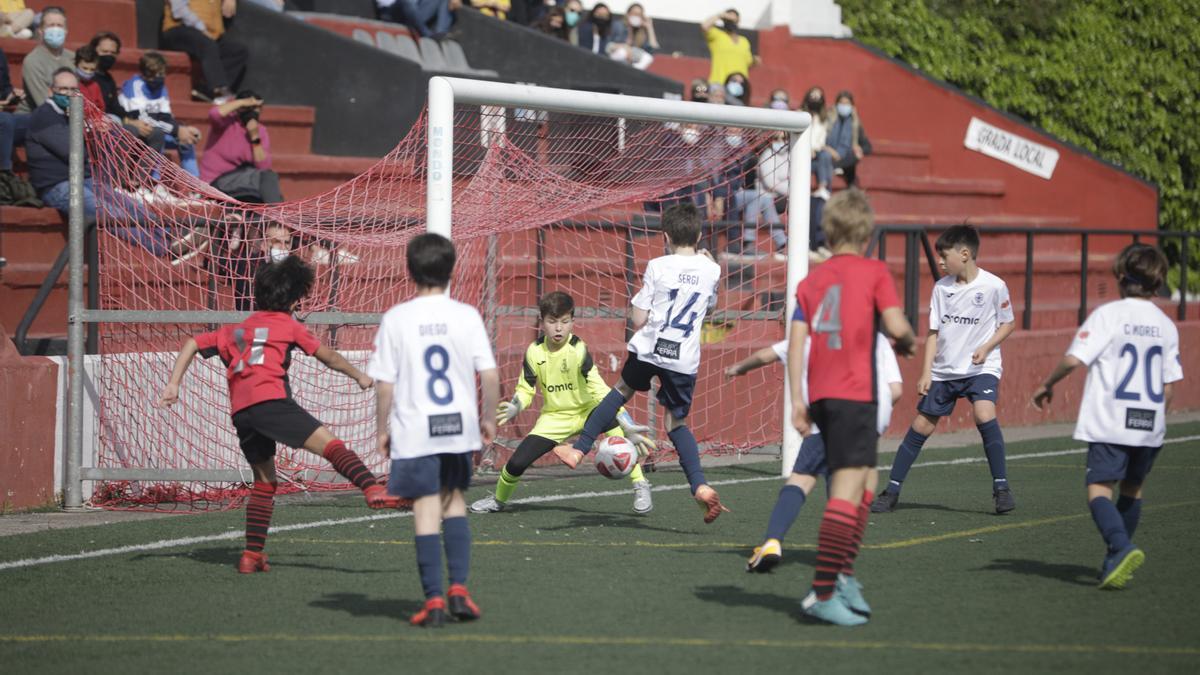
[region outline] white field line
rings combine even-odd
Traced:
[[[216,534],[163,540],[119,547],[0,562],[0,571],[64,562],[193,545],[201,543],[243,538],[244,534],[240,529]],[[324,520],[270,527],[271,534],[325,527],[354,524],[412,516],[410,512],[397,512]],[[547,503],[603,497],[628,495],[629,489],[581,492],[567,494],[534,496],[512,500],[512,504],[533,503]],[[1007,457],[1008,461],[1052,457],[1087,453],[1086,447],[1063,450],[1013,455]],[[967,457],[950,460],[931,461],[914,464],[914,467],[947,466],[985,462],[986,457]],[[710,482],[713,486],[747,484],[756,482],[781,481],[780,476],[768,476],[740,479],[721,480]],[[1164,444],[1174,444],[1200,440],[1200,434],[1164,440]],[[656,486],[653,491],[660,492],[687,489],[687,483]],[[892,468],[888,465],[878,467],[884,470]]]

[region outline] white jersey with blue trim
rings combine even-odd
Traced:
[[[1168,316],[1148,299],[1127,298],[1105,304],[1095,309],[1077,332],[1067,354],[1074,357],[1089,367],[1074,436],[1076,440],[1140,447],[1160,447],[1165,435],[1165,385],[1183,379],[1178,329]]]
[[[930,331],[938,331],[937,348],[931,371],[933,381],[943,381],[961,379],[986,374],[1002,377],[1001,351],[999,345],[991,351],[983,364],[972,364],[972,354],[992,337],[1000,325],[1015,320],[1007,284],[996,275],[980,269],[975,279],[969,283],[959,284],[954,276],[946,276],[937,281],[931,293],[929,327]]]
[[[702,323],[708,310],[715,304],[721,269],[717,263],[703,254],[685,255],[672,254],[651,260],[647,266],[642,287],[630,303],[635,307],[649,312],[648,321],[629,341],[628,347],[640,360],[678,373],[694,375],[699,369]]]
[[[889,425],[893,408],[890,384],[903,382],[897,358],[887,338],[880,333],[876,337],[875,360],[878,404],[877,427],[880,434],[884,433]],[[787,363],[788,339],[772,344],[772,349],[786,369]],[[805,405],[809,404],[807,379],[802,384],[802,394]],[[806,339],[804,357],[807,365],[811,341]],[[821,433],[813,423],[812,434]]]
[[[462,453],[481,450],[477,395],[476,372],[497,368],[483,319],[474,307],[454,300],[444,294],[419,297],[391,308],[382,317],[366,372],[373,379],[394,385],[393,403],[389,418],[390,454],[392,459],[406,459],[442,453]]]

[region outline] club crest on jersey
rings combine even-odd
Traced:
[[[1078,335],[1078,339],[1082,341],[1086,341],[1089,335],[1089,331],[1083,330],[1085,331],[1080,331]]]
[[[976,306],[984,306],[984,293],[980,291],[975,293],[972,299],[973,304]]]
[[[565,359],[561,361],[561,365],[560,369],[562,373],[567,373],[568,371],[568,365],[566,360]]]

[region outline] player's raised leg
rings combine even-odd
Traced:
[[[906,434],[899,447],[889,475],[889,481],[883,492],[880,492],[871,505],[870,510],[877,513],[893,511],[899,499],[901,487],[929,436],[933,433],[940,418],[920,411]]]
[[[1015,510],[1015,501],[1007,479],[1006,466],[1006,448],[1002,432],[997,418],[995,401],[981,398],[973,398],[973,414],[982,442],[993,481],[993,496],[995,512],[1000,515]],[[989,375],[975,377],[977,381],[982,380],[984,384],[975,384],[972,388],[987,390],[989,397],[998,394],[999,380]],[[968,391],[968,398],[972,397],[972,392]]]
[[[254,483],[247,501],[245,537],[246,547],[237,566],[238,572],[244,574],[259,572],[268,572],[270,568],[264,549],[273,513],[274,497],[277,487],[274,458],[270,458],[264,461],[251,465],[254,478]]]
[[[377,478],[362,462],[359,456],[345,446],[344,442],[337,438],[326,427],[321,426],[311,434],[304,443],[304,449],[329,461],[337,473],[348,480],[363,492],[368,506],[374,509],[395,508],[401,505],[401,499],[387,494],[386,488],[378,482]]]
[[[586,453],[590,451],[599,435],[612,428],[620,410],[635,392],[621,379],[589,414],[581,432],[573,444],[561,444],[552,449],[556,456],[571,469],[575,469]]]

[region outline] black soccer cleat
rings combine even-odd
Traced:
[[[1010,512],[1015,509],[1015,500],[1010,489],[1005,487],[994,490],[994,505],[996,514],[1004,514]]]
[[[879,493],[871,504],[869,509],[873,513],[886,513],[894,511],[899,499],[899,493],[886,490]]]
[[[449,590],[448,599],[448,605],[450,614],[460,621],[471,621],[481,618],[481,610],[473,601],[466,587],[460,584],[452,584]]]

